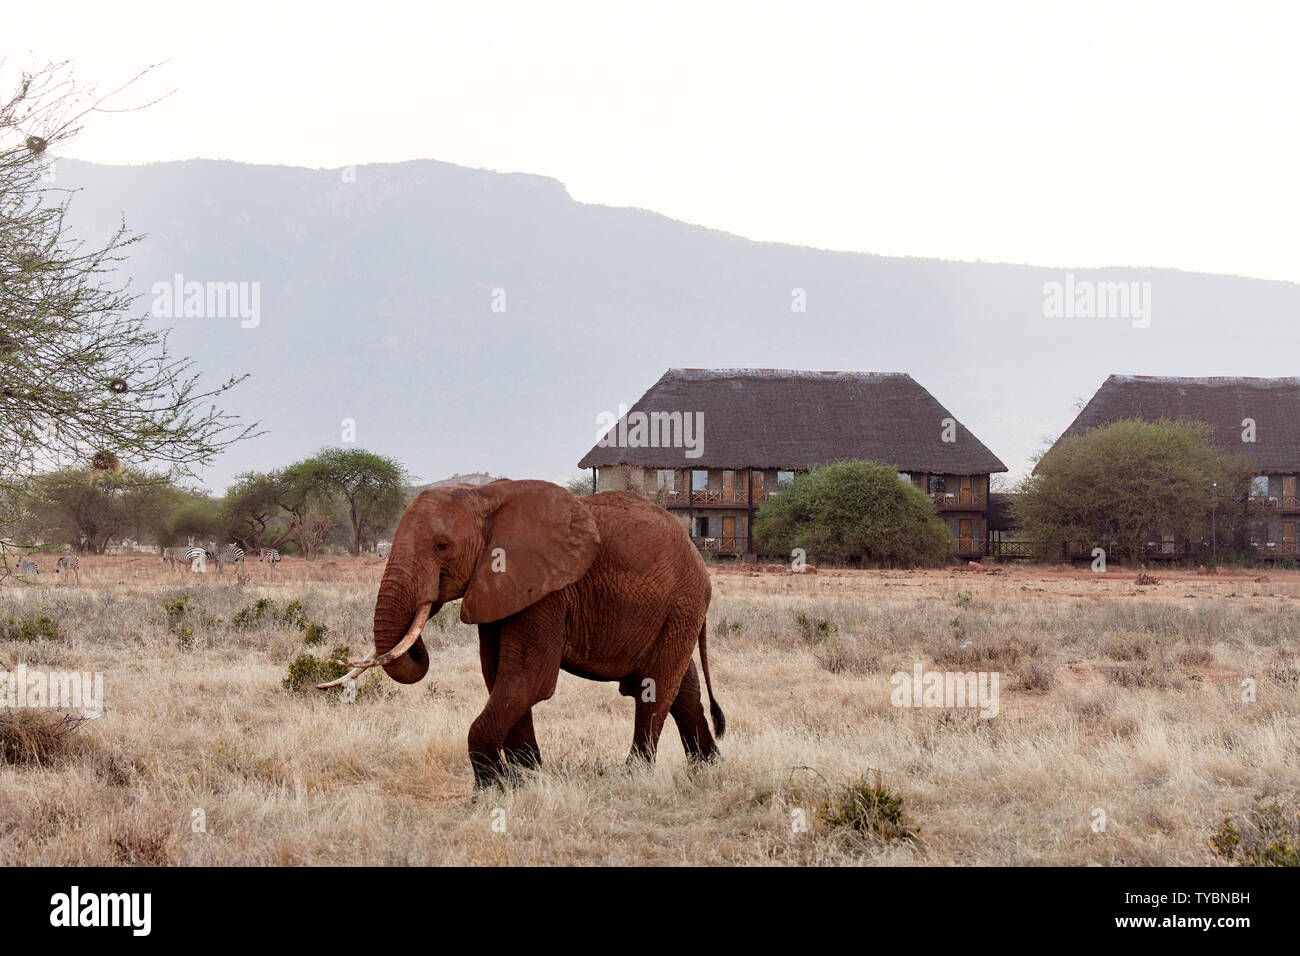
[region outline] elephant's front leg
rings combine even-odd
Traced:
[[[514,766],[529,769],[540,769],[542,764],[540,749],[537,743],[533,725],[531,708],[508,732],[503,743],[504,755],[507,762]]]
[[[502,751],[517,765],[540,765],[540,756],[531,719],[531,708],[538,702],[549,698],[555,690],[563,648],[562,613],[555,622],[546,613],[534,613],[535,606],[523,614],[492,625],[480,626],[480,649],[484,675],[490,691],[488,703],[470,728],[468,743],[469,754],[475,777],[475,789],[482,789],[501,783],[508,777]]]
[[[516,766],[538,770],[542,764],[540,750],[536,740],[531,709],[511,727],[503,741],[504,756],[507,762]],[[479,625],[481,668],[489,694],[493,689],[499,664],[501,623]]]

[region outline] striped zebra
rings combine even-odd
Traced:
[[[223,548],[217,557],[219,571],[223,564],[233,564],[242,570],[245,554],[244,549],[232,543]]]
[[[185,548],[184,553],[184,559],[190,563],[190,570],[194,573],[206,573],[206,565],[209,555],[208,550],[202,547],[196,546]]]
[[[164,547],[162,552],[161,559],[162,563],[168,565],[174,570],[178,564],[183,564],[186,559],[186,553],[187,549],[176,547]]]
[[[377,551],[380,557],[387,560],[391,550],[391,542],[382,542],[377,547]]]
[[[40,574],[38,563],[34,561],[29,561],[25,556],[19,555],[17,563],[18,573],[22,576]]]
[[[263,548],[259,561],[268,563],[273,571],[276,564],[281,560],[281,556],[278,550],[273,548]]]
[[[63,572],[68,572],[73,574],[79,578],[79,556],[75,555],[66,555],[61,557],[57,560],[55,570],[56,574]]]

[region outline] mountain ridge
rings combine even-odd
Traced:
[[[1300,285],[1159,268],[1069,268],[887,256],[753,240],[643,210],[577,202],[558,179],[527,173],[500,173],[429,160],[364,165],[332,171],[203,159],[108,167],[60,158],[55,186],[85,188],[72,199],[68,221],[79,238],[106,237],[124,216],[129,230],[145,234],[123,269],[146,310],[154,284],[173,280],[260,283],[262,320],[252,329],[226,318],[157,320],[172,328],[172,344],[212,381],[248,370],[252,377],[231,394],[229,409],[262,422],[270,434],[232,449],[203,478],[217,488],[241,471],[272,467],[341,441],[343,419],[355,421],[358,445],[401,458],[417,476],[471,471],[564,480],[596,437],[596,415],[633,402],[670,367],[769,367],[909,372],[1014,470],[1023,474],[1034,451],[1070,424],[1074,399],[1091,395],[1110,373],[1283,375],[1294,372],[1277,343],[1290,341],[1290,317],[1300,312]],[[1085,281],[1151,282],[1153,322],[1143,330],[1113,319],[1048,319],[1042,286],[1069,273]],[[802,288],[807,311],[792,311]]]

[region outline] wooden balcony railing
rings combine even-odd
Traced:
[[[746,506],[749,501],[748,491],[744,489],[726,491],[719,489],[697,489],[690,491],[689,499],[685,490],[659,488],[649,494],[650,500],[664,507],[686,507],[691,504],[698,506]],[[756,507],[775,495],[776,491],[754,490],[753,502]]]
[[[1257,495],[1250,495],[1247,500],[1248,509],[1251,511],[1281,511],[1282,501],[1280,496]]]
[[[1036,558],[1044,556],[1050,550],[1050,546],[1034,541],[999,541],[995,540],[989,543],[989,553],[995,557],[1004,558]]]
[[[747,539],[743,536],[721,537],[711,537],[693,537],[692,540],[701,551],[717,554],[743,554],[747,545]]]
[[[929,495],[937,510],[984,510],[986,503],[986,496],[982,493],[970,491],[962,491],[958,492],[936,493]]]

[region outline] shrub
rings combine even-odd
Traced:
[[[275,613],[276,621],[281,625],[294,627],[301,630],[305,628],[307,623],[306,608],[296,599]]]
[[[884,840],[913,840],[919,833],[919,827],[908,817],[903,796],[883,784],[877,775],[877,781],[870,782],[860,779],[841,788],[837,796],[831,799],[822,809],[822,819],[831,827],[849,827],[865,835],[874,835]]]
[[[298,693],[313,689],[316,684],[333,680],[346,675],[348,669],[327,659],[308,653],[302,653],[290,663],[287,676],[282,682],[282,688],[291,692]],[[346,660],[351,652],[346,644],[340,644],[331,649],[328,656],[335,659]]]
[[[184,618],[189,610],[190,596],[186,592],[171,600],[164,602],[163,607],[166,614],[169,629],[173,630]]]
[[[1114,422],[1060,439],[1040,459],[1034,474],[1027,478],[1011,501],[1013,522],[1021,535],[1030,540],[1104,546],[1115,557],[1136,561],[1157,528],[1174,534],[1178,539],[1200,540],[1217,505],[1219,541],[1231,539],[1232,510],[1219,503],[1218,490],[1239,498],[1246,493],[1255,466],[1246,458],[1217,451],[1211,427],[1201,422],[1145,421],[1135,419]]]
[[[307,621],[302,627],[304,644],[310,646],[320,645],[324,643],[329,629],[327,626],[313,621]]]
[[[796,476],[792,484],[764,503],[754,522],[754,534],[763,550],[773,554],[789,554],[798,546],[821,562],[842,563],[857,557],[868,563],[898,567],[937,566],[950,561],[951,535],[926,493],[899,478],[896,468],[862,461],[846,461]]]
[[[31,643],[38,640],[57,641],[61,639],[62,635],[57,621],[45,616],[27,617],[17,619],[10,617],[0,625],[0,639]]]
[[[251,630],[261,626],[263,619],[269,616],[273,617],[275,612],[273,602],[266,598],[260,598],[252,604],[236,613],[232,619],[231,624],[236,630]]]
[[[1271,803],[1264,803],[1269,795],[1257,794],[1252,807],[1243,812],[1240,826],[1231,814],[1226,815],[1220,825],[1214,829],[1208,842],[1211,848],[1225,862],[1247,866],[1270,867],[1300,867],[1300,811],[1292,804],[1283,805],[1274,798]]]
[[[837,630],[836,626],[826,619],[808,617],[807,613],[801,612],[794,618],[805,643],[818,644],[824,641]]]

